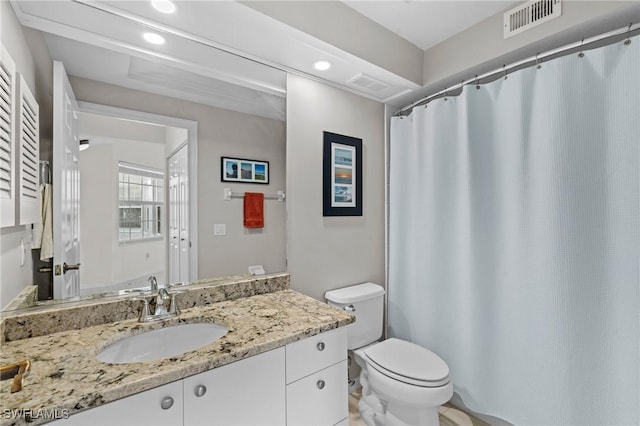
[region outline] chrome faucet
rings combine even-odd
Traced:
[[[173,292],[171,295],[165,287],[157,289],[157,281],[154,275],[147,278],[151,285],[151,294],[142,295],[138,297],[135,297],[131,300],[139,300],[143,302],[143,306],[140,312],[139,318],[139,322],[149,322],[176,316],[180,315],[180,311],[177,304],[176,295],[181,292]],[[150,297],[152,301],[154,295],[156,298],[155,309],[153,314],[150,313]]]

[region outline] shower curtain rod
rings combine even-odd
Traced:
[[[640,24],[634,24],[630,23],[628,26],[608,32],[554,49],[510,64],[486,73],[458,83],[436,93],[422,98],[404,107],[393,115],[398,116],[408,115],[407,112],[418,106],[425,104],[434,99],[455,91],[467,85],[476,83],[487,78],[497,75],[506,74],[515,68],[523,67],[528,64],[535,64],[540,63],[546,58],[579,48],[585,48],[590,45],[610,38],[627,36],[630,37],[640,32]]]

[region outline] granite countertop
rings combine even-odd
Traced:
[[[252,356],[316,334],[349,324],[354,321],[354,317],[333,307],[291,290],[285,290],[194,307],[183,311],[179,317],[153,323],[139,323],[135,318],[3,343],[0,351],[2,365],[27,359],[32,362],[30,375],[26,377],[23,391],[10,394],[11,380],[0,381],[0,404],[3,410],[0,426],[27,424],[27,420],[23,417],[14,418],[8,410],[33,410],[34,414],[41,410],[67,410],[71,414],[224,365],[240,359]],[[191,322],[212,322],[224,325],[230,330],[224,337],[197,350],[154,361],[125,364],[108,364],[97,360],[96,355],[104,347],[127,336],[162,327]],[[36,417],[29,424],[38,424],[46,422],[44,418]]]
[[[110,297],[70,301],[66,299],[18,311],[0,312],[0,343],[45,335],[130,319],[138,318],[140,310],[140,302],[131,298],[137,294],[129,294]],[[276,273],[260,276],[238,276],[204,279],[192,282],[188,285],[175,288],[181,293],[179,297],[179,306],[184,309],[235,299],[274,292],[290,288],[290,278],[288,273]]]

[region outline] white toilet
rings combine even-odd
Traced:
[[[325,297],[329,304],[340,308],[356,316],[356,322],[348,327],[348,349],[353,351],[354,358],[361,368],[360,381],[362,388],[362,398],[359,404],[359,413],[368,426],[395,425],[418,425],[423,426],[439,425],[439,417],[438,408],[453,396],[453,386],[449,376],[449,369],[445,362],[433,352],[413,343],[394,338],[388,339],[382,342],[376,342],[382,335],[383,319],[384,289],[375,283],[365,283],[326,292]]]

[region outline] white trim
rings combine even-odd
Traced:
[[[109,106],[88,102],[78,101],[80,112],[96,114],[112,117],[153,123],[168,126],[186,128],[188,132],[187,145],[188,143],[189,179],[189,199],[190,219],[189,223],[190,237],[190,281],[198,279],[198,178],[197,162],[198,144],[198,125],[197,121],[189,120],[168,116]]]
[[[384,173],[385,177],[384,198],[384,215],[385,219],[384,228],[384,245],[385,249],[384,252],[385,262],[384,266],[385,276],[384,288],[385,286],[384,303],[383,336],[384,340],[388,338],[389,316],[389,293],[390,289],[389,282],[389,257],[390,253],[389,246],[389,239],[390,231],[389,227],[390,221],[390,162],[391,158],[390,151],[390,124],[394,109],[389,105],[385,105],[384,118]]]

